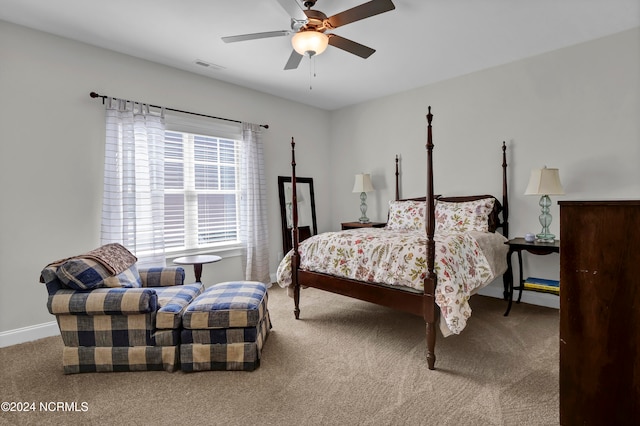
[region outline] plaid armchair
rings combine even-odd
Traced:
[[[67,263],[47,266],[42,272],[41,281],[45,283],[49,294],[47,306],[50,313],[55,315],[64,344],[63,355],[64,373],[158,370],[173,371],[179,367],[179,350],[182,313],[192,300],[202,293],[204,286],[200,283],[184,285],[184,270],[180,267],[165,267],[136,270],[135,263],[118,275],[91,281],[86,277],[96,277],[95,270],[99,267],[89,259],[72,259],[76,263],[73,268],[67,267]],[[91,282],[90,286],[82,288],[87,282]],[[83,265],[79,269],[78,262]]]

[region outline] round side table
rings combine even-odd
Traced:
[[[215,255],[191,255],[177,258],[173,260],[173,264],[184,265],[193,265],[194,269],[195,278],[196,282],[201,282],[202,269],[202,265],[205,264],[217,262],[223,259],[219,256]]]

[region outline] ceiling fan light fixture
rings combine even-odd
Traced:
[[[316,31],[300,31],[293,36],[292,41],[292,45],[295,51],[301,55],[307,55],[309,56],[318,55],[324,52],[328,45],[329,38],[326,34]]]

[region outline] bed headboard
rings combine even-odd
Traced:
[[[481,195],[459,196],[446,197],[439,195],[434,195],[434,199],[447,202],[461,202],[474,201],[487,198],[494,198],[495,201],[493,209],[489,215],[488,224],[489,232],[496,232],[497,228],[502,228],[502,234],[508,238],[508,198],[507,175],[506,171],[507,167],[506,156],[506,142],[503,141],[502,148],[503,189],[503,193],[502,202],[493,195]],[[396,154],[395,163],[395,171],[396,184],[395,186],[396,194],[395,201],[426,201],[426,196],[411,198],[400,198],[399,185],[399,158]],[[500,215],[502,213],[502,220]]]

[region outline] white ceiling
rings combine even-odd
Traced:
[[[331,110],[495,66],[640,26],[640,0],[394,0],[395,10],[340,27],[332,32],[378,50],[366,60],[331,46],[312,63],[305,57],[297,70],[282,70],[292,50],[289,36],[226,44],[221,41],[222,36],[290,29],[290,17],[276,0],[0,0],[0,19],[261,91],[321,108]],[[358,5],[366,0],[318,0],[315,8],[329,16]],[[196,58],[223,67],[217,70],[196,65]],[[310,77],[314,68],[316,77]]]

